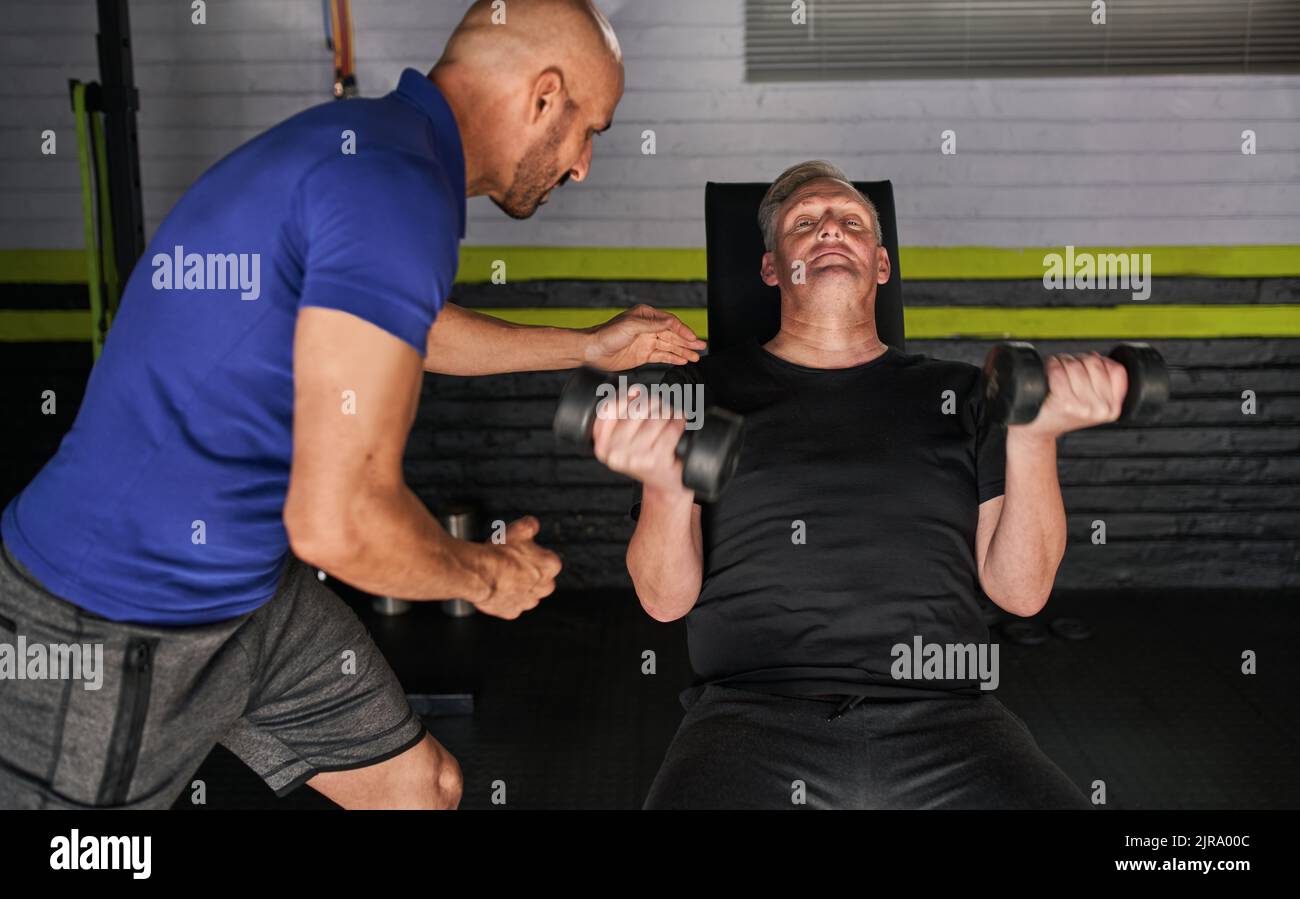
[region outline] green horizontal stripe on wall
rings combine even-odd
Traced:
[[[1282,245],[1230,246],[1074,247],[1074,255],[1150,255],[1151,275],[1158,277],[1263,278],[1294,277],[1300,275],[1300,246]],[[900,251],[903,280],[1042,280],[1046,267],[1044,257],[1049,254],[1065,255],[1065,247],[1029,248],[1021,249],[978,247],[901,247]]]
[[[706,279],[706,260],[704,248],[618,248],[494,246],[462,246],[456,283],[482,283],[490,281],[498,260],[505,263],[504,277],[510,281],[569,280],[636,281],[701,281]]]
[[[87,280],[86,267],[86,253],[81,249],[54,249],[50,250],[0,250],[0,282],[22,284],[85,284]]]
[[[706,279],[706,256],[703,248],[538,247],[516,246],[462,246],[457,283],[489,283],[496,260],[505,262],[505,278],[510,281],[565,280],[654,281],[702,281]],[[1075,254],[1150,254],[1153,275],[1237,278],[1300,277],[1300,246],[1288,245],[1217,246],[1075,247]],[[1030,248],[955,247],[904,247],[900,251],[904,280],[999,280],[1042,279],[1044,255],[1064,252],[1064,247]],[[0,283],[85,283],[85,254],[80,250],[1,250],[0,255]]]
[[[971,338],[976,339],[1058,339],[1103,338],[1132,339],[1256,338],[1300,338],[1300,305],[1145,305],[1137,304],[1113,307],[1008,308],[1004,307],[921,307],[904,309],[907,339]],[[89,311],[67,310],[35,311],[0,310],[0,341],[75,341],[89,338]],[[623,310],[616,308],[527,307],[479,310],[503,320],[523,324],[573,328],[586,327],[604,322]],[[667,308],[701,336],[707,336],[707,314],[704,308]]]
[[[0,310],[0,342],[59,342],[91,340],[91,319],[89,309],[83,310]]]

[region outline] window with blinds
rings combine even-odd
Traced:
[[[1300,0],[1000,0],[745,0],[746,72],[748,81],[842,80],[976,76],[983,77],[1183,73],[1300,73]]]

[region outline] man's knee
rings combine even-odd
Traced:
[[[454,809],[458,807],[463,793],[463,776],[459,764],[453,755],[436,743],[438,757],[434,765],[434,772],[432,780],[432,806],[437,809]]]
[[[463,777],[461,768],[456,758],[430,735],[426,735],[416,749],[417,757],[410,760],[415,763],[408,766],[401,791],[405,793],[414,807],[432,809],[454,809],[458,807],[463,791]]]
[[[424,809],[455,809],[459,804],[463,789],[462,773],[458,761],[427,732],[421,742],[395,757],[363,768],[319,773],[307,781],[308,785],[345,808]]]

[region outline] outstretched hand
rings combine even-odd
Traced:
[[[699,351],[708,346],[689,327],[674,315],[640,303],[606,322],[588,330],[594,337],[586,352],[586,364],[608,371],[621,371],[649,363],[683,364],[700,360]]]

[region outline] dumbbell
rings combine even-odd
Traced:
[[[1128,384],[1120,416],[1120,421],[1139,421],[1152,419],[1169,399],[1170,391],[1169,369],[1160,353],[1147,343],[1129,342],[1119,344],[1113,348],[1108,355],[1124,367],[1128,376]]]
[[[675,456],[683,462],[683,485],[694,491],[700,500],[711,503],[717,500],[736,469],[743,440],[743,417],[720,407],[710,406],[705,408],[701,425],[697,430],[686,430],[675,447]],[[597,392],[603,384],[613,384],[614,376],[594,368],[581,367],[570,377],[561,394],[553,422],[553,431],[558,439],[588,449],[592,447],[593,431],[600,399]]]
[[[1049,391],[1042,358],[1030,343],[1008,342],[993,347],[986,358],[983,373],[986,413],[992,421],[1008,425],[1026,424],[1036,418]],[[1128,383],[1119,421],[1138,421],[1152,418],[1169,398],[1169,369],[1159,352],[1149,344],[1131,342],[1116,345],[1107,355],[1125,367]]]

